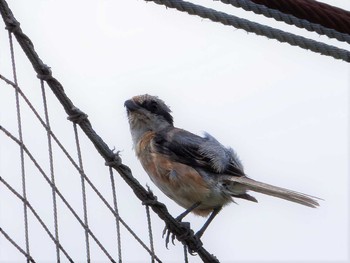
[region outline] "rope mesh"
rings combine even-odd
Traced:
[[[69,217],[79,225],[84,238],[69,234],[70,238],[84,240],[86,241],[77,243],[84,244],[87,261],[94,261],[94,255],[98,254],[100,258],[113,262],[125,260],[127,255],[121,251],[121,225],[126,231],[139,244],[138,248],[148,253],[152,262],[161,262],[155,250],[151,224],[150,207],[165,222],[180,241],[187,245],[190,250],[197,253],[204,262],[217,262],[216,258],[206,251],[191,229],[178,222],[169,214],[165,205],[157,201],[152,192],[146,189],[133,177],[129,168],[122,163],[118,153],[113,152],[93,129],[87,115],[78,109],[66,95],[61,84],[53,77],[49,68],[41,61],[28,37],[24,34],[5,1],[0,0],[0,9],[2,16],[9,31],[10,41],[14,35],[19,44],[30,61],[39,78],[42,97],[44,117],[31,102],[17,82],[1,75],[2,82],[10,85],[16,92],[18,99],[31,113],[44,129],[46,133],[46,149],[49,159],[47,163],[42,161],[42,157],[37,155],[32,139],[17,138],[11,129],[7,129],[1,124],[0,129],[3,140],[5,135],[12,143],[12,147],[19,147],[23,156],[23,171],[29,170],[44,179],[43,187],[48,186],[51,190],[53,214],[41,216],[40,206],[34,204],[36,201],[19,194],[5,176],[1,178],[1,184],[22,202],[25,208],[30,210],[35,219],[31,218],[28,222],[29,234],[24,246],[8,234],[3,236],[13,244],[18,244],[15,248],[30,261],[33,255],[40,260],[43,255],[38,254],[38,244],[30,231],[31,227],[39,222],[40,226],[45,231],[55,248],[56,260],[73,262],[82,257],[73,248],[67,237],[67,230],[63,229],[64,222]],[[149,241],[145,243],[141,233],[137,233],[121,216],[117,204],[117,191],[112,169],[116,170],[127,183],[146,208],[143,212],[147,222],[145,226]],[[108,165],[112,188],[111,204],[107,201],[108,195],[102,193],[87,175],[87,169],[83,165],[81,143],[78,126],[92,143]],[[71,129],[75,143],[66,145],[54,132],[54,123],[50,122],[48,106],[50,105],[44,82],[46,82],[68,115],[68,119],[73,122],[73,129]],[[110,228],[117,231],[108,231],[117,242],[117,246],[113,248],[92,222],[96,212],[89,211],[89,202],[93,199],[101,201],[107,211],[106,213],[114,219],[114,228],[112,224]],[[72,197],[69,191],[70,185],[62,185],[62,171],[69,174],[73,183],[79,177],[81,191],[81,199],[78,204]],[[66,159],[65,164],[61,164],[61,156]],[[33,249],[29,250],[29,242],[33,242]],[[15,69],[15,57],[14,55],[12,68]],[[75,151],[77,155],[77,159],[70,153]],[[35,144],[41,145],[43,143],[38,140]],[[77,192],[77,187],[72,191]],[[16,122],[20,125],[20,119]],[[25,189],[31,189],[27,185]],[[53,222],[47,219],[51,217]]]
[[[96,237],[89,228],[87,224],[79,217],[77,213],[72,207],[62,194],[52,182],[49,177],[35,159],[27,148],[24,143],[23,143],[7,130],[4,127],[0,126],[0,130],[6,135],[19,145],[28,156],[40,172],[44,177],[47,182],[66,205],[73,215],[78,221],[89,235],[93,238],[101,249],[106,255],[110,260],[113,260],[107,251]],[[88,182],[93,189],[106,205],[118,221],[120,221],[126,228],[135,238],[147,251],[151,253],[151,251],[136,234],[132,230],[120,217],[117,212],[114,211],[107,201],[103,196],[86,176],[82,169],[77,165],[67,151],[58,140],[51,130],[48,130],[48,128],[44,122],[40,117],[38,112],[34,108],[31,104],[29,104],[31,109],[39,119],[41,123],[50,133],[50,134],[59,145],[61,149],[67,156],[83,178]],[[50,233],[49,228],[43,221],[35,210],[26,199],[19,194],[8,184],[4,178],[1,178],[1,182],[20,199],[22,200],[25,205],[29,207],[33,214],[37,217],[38,221],[42,224],[43,228],[48,232],[50,237],[59,248],[64,251],[60,243],[54,235]],[[21,89],[12,82],[1,75],[1,79],[12,86],[17,88],[18,92],[26,103],[30,103],[26,96],[24,94]],[[65,251],[64,253],[69,261],[73,261],[69,255]],[[118,232],[118,243],[120,243],[120,235]],[[87,252],[90,246],[86,245]],[[89,257],[88,251],[87,256]],[[160,262],[159,258],[157,261]],[[115,189],[113,192],[115,193]]]

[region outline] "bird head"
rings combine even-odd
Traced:
[[[170,113],[171,111],[167,105],[160,99],[157,97],[146,94],[142,95],[135,96],[125,102],[124,105],[126,108],[131,132],[133,139],[135,145],[141,137],[145,132],[152,131],[156,132],[173,125],[173,119]]]

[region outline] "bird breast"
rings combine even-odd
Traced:
[[[145,170],[151,179],[162,192],[181,206],[187,209],[197,202],[203,203],[195,210],[193,212],[198,215],[207,216],[216,207],[221,206],[228,202],[227,196],[223,196],[222,192],[219,186],[211,185],[213,182],[206,180],[192,167],[172,160],[162,154],[156,152],[152,139],[154,138],[155,134],[154,132],[147,132],[137,144],[135,148],[136,154]]]

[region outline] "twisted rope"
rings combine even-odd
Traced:
[[[330,5],[312,0],[250,0],[256,3],[262,5],[278,10],[284,13],[290,14],[296,17],[307,20],[313,23],[322,25],[323,26],[337,31],[343,33],[350,34],[350,12]]]
[[[197,252],[204,262],[218,262],[216,258],[205,249],[200,241],[189,227],[182,224],[170,215],[165,205],[157,201],[155,196],[144,188],[133,176],[129,167],[121,163],[120,157],[114,153],[94,130],[86,115],[75,107],[71,100],[67,97],[61,84],[53,77],[50,68],[44,64],[35,51],[33,44],[23,32],[19,25],[18,21],[14,17],[5,0],[0,0],[0,11],[6,25],[16,29],[12,31],[23,50],[40,78],[46,81],[55,95],[62,105],[68,116],[85,116],[77,123],[81,128],[107,163],[112,163],[111,167],[113,167],[133,190],[134,194],[143,202],[147,203],[160,218],[165,221],[168,226],[170,231],[182,242],[187,245],[190,250]],[[79,223],[84,224],[79,218]],[[57,194],[61,197],[57,189]],[[113,213],[115,213],[112,208]]]
[[[299,28],[303,28],[309,31],[319,33],[317,34],[325,35],[331,38],[334,38],[340,41],[350,43],[350,34],[342,33],[334,29],[329,28],[316,23],[309,22],[308,20],[299,18],[293,15],[284,13],[276,9],[270,8],[264,5],[259,4],[255,4],[253,0],[219,0],[223,3],[233,5],[233,6],[242,8],[247,11],[251,11],[257,14],[261,14],[269,18],[273,18],[277,21],[282,21],[290,25],[294,25]]]
[[[176,9],[179,11],[185,12],[191,15],[196,15],[203,18],[207,18],[215,22],[219,22],[225,25],[233,26],[239,29],[244,29],[245,31],[268,37],[268,38],[275,39],[283,43],[287,43],[293,46],[297,46],[317,53],[350,62],[350,52],[346,50],[342,49],[313,40],[290,33],[254,22],[218,11],[188,2],[180,0],[144,0],[147,2],[151,1],[157,4]]]

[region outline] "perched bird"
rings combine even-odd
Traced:
[[[187,210],[176,218],[180,221],[190,212],[204,217],[210,215],[206,222],[196,234],[200,238],[210,223],[223,207],[237,198],[258,202],[248,191],[253,191],[273,196],[311,207],[319,207],[318,198],[253,180],[245,174],[242,164],[233,149],[225,147],[208,133],[201,137],[179,128],[174,127],[169,107],[158,97],[146,94],[133,97],[125,102],[133,143],[134,150],[144,169],[157,187],[167,196]]]

